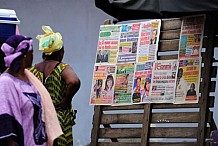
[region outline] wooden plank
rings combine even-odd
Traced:
[[[139,114],[141,113],[131,113],[129,114],[103,114],[101,119],[101,123],[104,124],[141,124],[142,122],[143,117],[143,113]]]
[[[218,36],[216,36],[214,44],[214,47],[218,47]]]
[[[132,110],[143,109],[144,107],[144,105],[142,104],[136,104],[138,105],[134,104],[136,105],[132,105],[118,106],[102,106],[102,110],[104,111],[111,110]]]
[[[208,87],[209,85],[209,90],[207,91],[211,92],[215,92],[216,86],[216,81],[210,81]],[[199,92],[201,93],[205,91],[205,88],[200,87],[202,86],[204,86],[204,82],[200,82],[200,86]],[[205,68],[205,70],[206,70],[206,69]]]
[[[158,60],[169,60],[178,59],[178,55],[167,55],[163,56],[158,56]]]
[[[139,141],[138,143],[134,142],[136,143],[132,142],[133,143],[129,142],[113,142],[111,143],[107,142],[100,142],[99,141],[98,146],[140,146],[140,145]]]
[[[151,118],[152,112],[151,114],[152,110],[152,104],[147,104],[145,105],[144,106],[144,113],[143,120],[142,124],[143,124],[141,135],[141,146],[145,146],[148,145],[149,141],[150,125]]]
[[[197,136],[197,127],[151,127],[150,134],[150,138],[196,138]]]
[[[114,138],[141,138],[141,134],[142,130],[141,128],[100,128],[99,134],[99,138],[111,138],[109,139]]]
[[[160,40],[167,40],[176,39],[180,39],[180,34],[181,30],[179,29],[175,30],[161,31],[160,34]]]
[[[150,122],[155,123],[197,123],[199,120],[199,113],[197,112],[175,112],[171,111],[173,112],[169,112],[153,113],[152,116],[152,121]]]
[[[216,78],[217,74],[217,66],[212,66],[211,69],[211,77]],[[206,68],[202,67],[201,72],[201,77],[203,73],[204,73],[205,69]]]
[[[198,146],[196,142],[151,142],[150,141],[149,146]]]
[[[95,106],[94,109],[93,124],[92,122],[93,126],[91,134],[91,142],[90,146],[97,146],[98,141],[98,137],[100,125],[101,113],[102,113],[101,110],[101,106]]]
[[[207,47],[208,39],[206,36],[203,40],[202,48],[206,48]],[[218,47],[218,34],[216,37],[215,35],[214,42],[214,47]]]
[[[110,124],[104,124],[102,125],[106,128],[111,128]],[[111,141],[114,142],[118,142],[118,139],[116,138],[111,138]],[[101,117],[101,119],[102,119],[102,118]]]
[[[157,104],[154,103],[153,105],[153,109],[165,109],[180,108],[199,108],[201,106],[200,103],[188,104],[175,104],[167,103],[161,104],[155,103]],[[208,97],[209,102],[212,108],[213,102],[215,97]]]
[[[207,52],[203,52],[201,53],[202,59],[202,63],[206,63],[204,62],[207,61],[208,57],[206,53]],[[211,59],[211,62],[217,62],[213,57],[213,56],[209,59]]]
[[[198,127],[150,127],[150,131],[149,136],[151,138],[196,138],[198,134]],[[141,134],[142,130],[141,128],[100,128],[99,134],[99,138],[121,138],[141,138]],[[209,128],[205,128],[205,134],[210,132]]]
[[[185,138],[197,138],[198,136],[198,127],[151,127],[150,134],[150,138],[180,138],[178,139]],[[210,132],[211,131],[209,127],[204,127],[205,129],[205,137],[203,138],[205,141],[205,138],[209,138]]]
[[[161,30],[169,30],[180,29],[181,28],[181,24],[182,22],[181,18],[176,18],[174,19],[162,19]]]
[[[197,112],[160,112],[162,111],[156,113],[152,113],[152,116],[151,121],[147,121],[149,120],[146,118],[150,117],[150,112],[145,112],[145,114],[141,113],[121,114],[102,114],[101,123],[102,124],[143,124],[143,125],[149,123],[198,123],[199,121],[199,113]],[[212,113],[210,112],[208,112],[208,116],[207,121],[208,122],[210,123],[212,118]],[[149,104],[148,105],[149,107]],[[147,117],[144,117],[145,116]]]
[[[197,144],[200,146],[205,144],[204,137],[205,139],[206,135],[205,127],[207,127],[207,123],[205,122],[207,117],[206,117],[208,109],[208,100],[207,100],[209,95],[210,81],[211,75],[210,77],[211,72],[212,60],[214,53],[214,45],[215,35],[214,30],[217,24],[216,21],[213,20],[218,18],[217,13],[213,12],[215,13],[210,13],[207,15],[207,19],[206,23],[209,23],[210,25],[209,29],[208,27],[208,33],[209,31],[207,38],[206,54],[205,58],[207,58],[204,63],[205,69],[204,74],[202,74],[203,81],[202,82],[201,90],[202,92],[201,96],[200,101],[199,101],[201,105],[199,113],[200,115],[200,121],[198,125],[198,131],[197,140]]]
[[[164,40],[159,42],[159,45],[158,52],[175,51],[178,51],[179,47],[179,39],[175,39],[173,40]]]
[[[208,106],[209,108],[213,108],[214,106],[215,96],[211,96],[209,97],[208,98]]]

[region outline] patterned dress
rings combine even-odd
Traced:
[[[30,82],[22,81],[7,73],[3,73],[0,77],[0,84],[1,82],[0,91],[0,120],[0,140],[14,135],[15,139],[16,145],[23,146],[47,146],[47,135],[45,129],[45,124],[42,118],[42,112],[41,97],[36,89]],[[6,145],[0,142],[0,146]]]
[[[51,97],[54,105],[55,105],[61,102],[61,101],[65,96],[67,89],[66,83],[62,77],[61,76],[62,71],[66,68],[67,64],[63,63],[59,63],[47,77],[45,77],[43,73],[39,71],[35,68],[34,67],[30,68],[30,70],[44,85],[50,94]],[[73,109],[70,102],[69,106],[70,107],[66,109],[56,110],[59,122],[64,133],[64,135],[60,136],[57,140],[58,146],[72,146],[73,144],[72,127],[75,123],[74,122],[74,116]]]

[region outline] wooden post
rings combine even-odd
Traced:
[[[101,106],[95,106],[94,109],[93,124],[92,122],[93,126],[91,136],[91,142],[90,146],[98,146],[98,138],[100,126],[101,114],[102,114],[101,110]]]
[[[150,124],[152,112],[151,107],[151,103],[149,104],[145,104],[144,107],[144,112],[143,121],[142,125],[143,124],[141,136],[141,146],[148,146],[149,142],[149,138]]]
[[[206,145],[205,144],[205,139],[207,123],[206,121],[208,105],[208,100],[210,89],[209,91],[210,86],[209,85],[211,77],[212,61],[214,53],[214,45],[215,35],[216,22],[218,21],[213,21],[218,19],[217,17],[217,13],[213,12],[206,15],[207,19],[206,23],[208,23],[208,31],[207,42],[206,51],[205,56],[206,54],[204,65],[204,72],[202,75],[202,84],[201,89],[202,93],[199,101],[200,105],[200,112],[199,110],[200,121],[198,125],[198,130],[197,145],[202,146]]]

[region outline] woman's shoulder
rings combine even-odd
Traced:
[[[70,66],[66,63],[61,62],[59,65],[60,67],[65,68],[68,66]]]
[[[0,75],[0,80],[1,86],[0,87],[4,87],[8,88],[8,87],[12,88],[16,86],[16,84],[25,83],[27,83],[16,78],[8,73],[4,73]]]
[[[70,66],[66,63],[61,62],[57,65],[57,69],[61,72],[60,73],[68,66]]]

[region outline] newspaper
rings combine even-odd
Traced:
[[[187,16],[183,18],[182,24],[180,37],[179,54],[179,58],[188,58],[197,57],[201,57],[201,51],[203,39],[204,26],[205,20],[205,15],[196,15],[194,16]]]
[[[129,24],[122,24],[121,29],[120,39],[119,48],[117,63],[121,63],[136,62],[137,51],[138,45],[139,33],[140,27],[140,23],[131,23]]]
[[[156,54],[157,54],[159,38],[160,31],[161,21],[160,19],[155,19],[157,20],[152,20],[144,22],[141,22],[140,35],[139,41],[138,52],[137,62],[144,62],[150,60],[157,60]]]
[[[148,101],[148,97],[150,89],[151,80],[152,74],[153,65],[153,61],[148,61],[144,63],[137,63],[135,69],[134,78],[134,82],[132,94],[132,102],[133,104],[138,103],[144,103]]]
[[[113,104],[116,105],[126,105],[131,104],[131,98],[132,88],[134,72],[134,67],[135,67],[134,63],[126,63],[124,64],[117,64],[116,78],[115,81],[114,97]]]
[[[96,59],[96,63],[100,64],[104,63],[102,64],[108,63],[112,64],[116,64],[117,60],[117,55],[119,43],[120,30],[121,26],[119,25],[101,25],[100,28],[98,44],[97,48]]]
[[[199,99],[199,89],[200,81],[201,63],[201,58],[192,58],[188,59],[184,59],[179,61],[179,67],[177,75],[176,90],[176,98],[175,102],[176,104],[181,103],[198,103]]]
[[[149,95],[148,100],[153,103],[173,103],[175,100],[175,91],[176,81],[176,77],[178,66],[178,60],[158,60],[154,62],[153,73],[151,82],[151,86]]]
[[[97,105],[95,104],[102,105],[111,105],[113,100],[114,94],[115,77],[116,69],[116,65],[95,65],[94,69],[92,85],[91,91],[90,104],[93,105]]]

